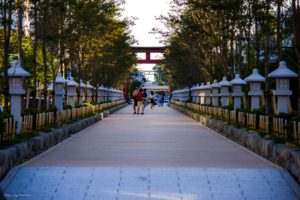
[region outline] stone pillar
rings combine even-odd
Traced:
[[[12,68],[11,66],[8,70],[9,82],[9,93],[11,96],[11,103],[10,101],[11,109],[11,113],[16,121],[17,125],[16,130],[17,134],[20,134],[21,130],[22,120],[21,116],[22,108],[22,95],[25,95],[24,84],[24,80],[25,78],[30,76],[30,74],[20,66],[19,61],[15,60],[12,63]]]
[[[230,95],[229,88],[231,85],[231,84],[227,79],[227,77],[223,77],[223,80],[218,84],[221,86],[221,90],[220,94],[221,98],[222,107],[226,107],[229,106],[229,101]]]
[[[244,92],[243,91],[242,86],[246,84],[246,82],[245,81],[241,79],[239,74],[236,74],[235,79],[234,79],[230,82],[232,85],[232,96],[234,99],[234,110],[241,109],[242,97],[244,96]]]
[[[67,81],[63,78],[61,73],[59,72],[56,77],[55,82],[55,103],[56,107],[59,111],[63,111],[63,98],[65,94],[64,85]]]
[[[204,83],[201,83],[201,86],[199,88],[199,95],[200,103],[201,105],[205,104],[205,88]]]
[[[263,91],[261,89],[261,83],[264,82],[265,82],[265,78],[259,74],[258,70],[257,69],[253,69],[253,73],[244,80],[250,84],[250,90],[248,93],[248,94],[251,98],[251,110],[259,109],[260,107],[260,99],[263,95]]]
[[[218,107],[219,105],[219,95],[220,97],[219,91],[221,87],[218,83],[217,80],[216,81],[215,79],[213,84],[211,84],[212,92],[211,97],[212,95],[213,106]]]
[[[93,87],[90,83],[90,81],[87,81],[86,87],[87,89],[87,95],[86,93],[87,101],[86,99],[87,103],[91,103],[92,99],[94,86]]]
[[[205,84],[205,103],[206,105],[210,105],[211,103],[211,89],[210,82],[207,82],[206,86]]]
[[[67,84],[68,91],[67,89],[68,97],[68,104],[74,108],[75,106],[75,97],[77,96],[76,87],[80,86],[79,85],[78,83],[73,80],[73,77],[70,77]]]
[[[79,100],[79,105],[82,105],[84,101],[84,99],[86,95],[86,84],[84,84],[82,80],[80,80],[80,84],[79,85],[80,89]]]
[[[268,75],[268,76],[272,78],[276,78],[276,89],[273,93],[277,98],[277,106],[276,113],[287,113],[289,112],[288,108],[289,96],[293,95],[291,90],[289,90],[289,79],[292,78],[298,77],[298,75],[294,72],[290,70],[287,66],[285,61],[281,61],[279,67]]]
[[[52,82],[48,85],[47,90],[47,94],[48,92],[47,97],[47,98],[46,102],[47,100],[46,105],[47,109],[49,109],[51,103],[52,104],[53,103],[52,99],[53,101],[53,83]]]

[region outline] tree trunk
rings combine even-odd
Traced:
[[[265,85],[266,109],[266,114],[269,114],[270,112],[270,107],[271,103],[270,102],[271,98],[269,82],[268,73],[269,75],[269,57],[270,51],[269,53],[270,41],[270,30],[269,28],[270,24],[268,19],[264,19],[266,20],[265,25],[265,55],[264,59],[265,67],[265,79],[266,77]],[[270,6],[270,0],[267,0],[266,4],[266,11],[265,16],[267,16],[269,12]]]
[[[277,43],[276,47],[277,51],[277,58],[278,64],[282,58],[282,52],[281,54],[282,48],[282,31],[281,14],[282,0],[277,0],[277,13],[276,22],[277,38]]]
[[[30,14],[30,0],[25,0],[25,6],[24,21],[24,34],[26,37],[30,37],[30,16],[29,18]],[[34,3],[35,5],[35,0]]]
[[[43,83],[44,89],[43,94],[44,92],[44,99],[48,98],[47,97],[47,78],[48,74],[47,57],[46,40],[46,29],[47,23],[46,25],[47,19],[47,8],[45,4],[44,6],[43,15],[43,31],[42,48],[43,66],[43,72],[44,78]],[[46,109],[46,105],[44,103],[44,109]],[[54,82],[53,85],[55,84]]]
[[[300,14],[299,1],[293,0],[292,1],[292,18],[293,30],[295,47],[297,60],[298,76],[298,112],[300,115]]]
[[[6,1],[6,0],[4,2],[5,5],[9,5],[7,7],[3,7],[3,15],[4,21],[3,25],[4,33],[4,56],[3,60],[4,80],[3,86],[4,102],[4,110],[7,111],[9,110],[9,85],[8,75],[9,57],[10,40],[11,34],[12,14],[12,4],[13,0],[10,0]]]
[[[38,2],[34,1],[33,13],[34,25],[34,32],[33,49],[33,59],[32,63],[33,71],[33,107],[36,108],[36,97],[37,87],[36,89],[37,81],[37,41],[38,43],[37,34],[37,3]]]
[[[18,59],[21,66],[24,66],[23,60],[22,45],[22,38],[23,32],[22,34],[23,22],[22,24],[23,20],[23,2],[24,1],[20,0],[17,2],[18,18],[17,23],[18,37],[17,41],[18,47]]]

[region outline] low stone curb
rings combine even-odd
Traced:
[[[171,107],[206,126],[212,129],[239,144],[245,147],[259,155],[286,169],[297,179],[298,183],[300,183],[300,151],[295,148],[291,148],[287,147],[282,144],[275,143],[274,141],[266,139],[258,135],[245,130],[238,129],[232,125],[226,123],[209,117],[201,114],[196,113],[182,107],[171,105]]]
[[[0,179],[2,179],[10,169],[17,165],[21,164],[39,154],[45,151],[64,140],[72,135],[77,133],[95,123],[107,117],[112,113],[128,105],[126,103],[108,109],[96,115],[80,120],[68,125],[64,125],[60,128],[54,130],[50,132],[40,134],[40,135],[32,138],[27,141],[22,143],[16,144],[6,149],[0,150]]]

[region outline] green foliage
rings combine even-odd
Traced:
[[[72,110],[74,108],[70,105],[63,105],[63,109],[66,110]]]
[[[0,135],[3,133],[5,125],[4,127],[4,119],[12,117],[12,115],[10,113],[6,112],[0,112]]]
[[[83,106],[86,107],[92,107],[94,105],[90,103],[83,103]]]
[[[30,108],[26,109],[25,111],[23,111],[22,115],[34,115],[38,114],[38,112],[37,108]]]

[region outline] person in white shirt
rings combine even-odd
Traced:
[[[155,95],[153,91],[152,90],[149,96],[151,106],[150,107],[152,110],[155,104]]]

